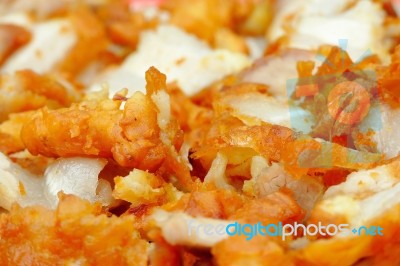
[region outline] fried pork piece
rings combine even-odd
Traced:
[[[229,117],[222,117],[215,122],[209,132],[204,146],[197,149],[195,153],[191,156],[195,159],[203,160],[206,165],[210,165],[209,158],[215,158],[218,150],[229,147],[251,148],[269,161],[278,162],[282,162],[286,170],[294,176],[300,176],[307,173],[312,168],[320,169],[322,173],[332,168],[357,169],[363,169],[372,167],[382,160],[383,156],[379,154],[358,151],[350,149],[334,143],[316,140],[309,137],[298,134],[288,128],[280,126],[263,123],[262,125],[250,126],[244,125],[240,120]]]
[[[185,141],[189,146],[191,148],[200,145],[204,137],[204,133],[209,126],[212,120],[213,116],[213,111],[209,108],[204,107],[197,105],[180,89],[176,83],[172,83],[167,85],[167,91],[170,96],[171,104],[171,111],[173,116],[177,118],[181,129],[185,132]]]
[[[193,95],[209,84],[224,77],[225,76],[239,71],[246,67],[250,64],[250,60],[247,56],[222,49],[217,50],[213,49],[201,40],[179,28],[169,24],[161,24],[154,30],[147,30],[142,33],[140,39],[137,49],[129,55],[119,67],[113,68],[109,68],[99,74],[88,87],[89,91],[98,91],[103,83],[109,84],[110,91],[112,95],[124,87],[129,88],[132,93],[137,90],[144,92],[145,82],[143,74],[149,67],[154,66],[164,73],[168,76],[168,82],[176,81],[184,92],[188,95]]]
[[[382,259],[386,263],[393,257],[393,265],[398,265],[394,262],[399,259],[390,253],[398,254],[400,230],[399,224],[400,218],[400,201],[398,196],[400,189],[400,162],[398,158],[392,162],[369,170],[363,170],[350,174],[345,182],[329,188],[324,195],[323,199],[316,205],[308,222],[316,224],[320,221],[324,226],[330,223],[339,224],[349,224],[349,230],[363,226],[381,226],[383,235],[378,235],[378,231],[373,235],[357,234],[349,233],[349,235],[340,233],[332,238],[306,242],[306,244],[296,248],[291,253],[296,260],[304,265],[351,265],[365,258],[373,264],[375,259],[370,259],[371,256]]]
[[[303,176],[299,178],[294,178],[284,170],[282,166],[276,163],[269,166],[264,161],[265,166],[260,165],[260,161],[265,159],[259,156],[252,157],[252,163],[251,167],[252,171],[252,180],[246,181],[242,191],[261,198],[271,194],[284,188],[291,190],[296,201],[308,215],[314,207],[315,203],[319,201],[324,191],[324,186],[320,177],[308,176]],[[261,168],[258,170],[254,168]]]
[[[260,222],[264,224],[281,222],[284,224],[302,220],[304,213],[288,191],[277,192],[262,199],[252,199],[244,197],[235,192],[224,190],[212,190],[210,191],[197,191],[185,198],[186,194],[170,211],[158,211],[151,215],[160,231],[160,239],[155,238],[156,250],[166,246],[165,240],[169,245],[191,247],[211,250],[217,265],[238,265],[247,260],[259,263],[253,265],[265,265],[260,262],[266,258],[273,259],[276,254],[283,258],[287,248],[287,243],[282,242],[280,238],[256,237],[249,241],[235,237],[230,237],[226,234],[216,234],[208,235],[196,226],[206,226],[211,224],[215,226],[225,226],[235,221],[242,223],[255,223]],[[179,260],[179,256],[174,258],[166,257],[170,259]],[[244,248],[245,242],[251,247]],[[181,231],[173,230],[180,227]],[[176,252],[172,249],[172,255]],[[289,256],[285,259],[289,262]]]
[[[181,0],[169,0],[162,6],[171,12],[171,22],[189,32],[193,33],[212,44],[222,47],[226,47],[239,52],[246,52],[247,48],[243,40],[234,32],[256,35],[260,35],[264,34],[269,24],[272,14],[273,7],[271,1],[267,0],[235,1],[211,0],[197,0],[189,2]]]
[[[0,44],[0,67],[12,53],[30,41],[31,35],[27,30],[19,26],[8,24],[2,24],[0,27],[0,39],[2,40]]]
[[[360,124],[359,127],[361,132],[353,137],[357,148],[372,151],[377,151],[384,154],[388,158],[395,158],[400,152],[399,138],[400,112],[400,101],[398,89],[399,80],[400,52],[400,47],[396,47],[391,59],[391,63],[388,65],[375,67],[377,88],[376,97],[377,101],[371,103],[369,113]]]
[[[148,243],[138,238],[138,234],[133,225],[133,218],[128,216],[119,218],[114,216],[110,217],[103,213],[100,205],[93,205],[86,201],[70,195],[62,195],[60,203],[56,211],[51,211],[41,207],[35,207],[21,208],[15,205],[8,214],[1,214],[0,221],[0,265],[66,265],[70,264],[89,265],[147,265],[147,257]]]
[[[6,120],[9,114],[38,109],[47,105],[50,108],[57,108],[70,105],[74,101],[78,99],[79,95],[72,86],[60,78],[49,75],[40,75],[30,70],[21,70],[23,71],[18,71],[14,74],[0,76],[0,122]]]
[[[399,240],[400,232],[398,224],[400,215],[400,206],[398,197],[399,187],[399,159],[391,163],[368,170],[361,170],[350,175],[345,182],[328,189],[308,223],[337,224],[344,223],[349,224],[349,228],[361,226],[380,225],[383,229],[383,236],[375,235],[346,235],[342,233],[330,238],[315,239],[315,236],[308,239],[302,238],[287,242],[280,242],[273,238],[261,237],[254,237],[250,242],[238,237],[228,238],[218,236],[203,238],[171,230],[178,227],[188,232],[188,224],[187,219],[193,219],[199,224],[224,224],[228,221],[236,220],[244,222],[253,223],[260,221],[267,223],[287,222],[300,221],[304,214],[291,195],[284,192],[277,192],[262,199],[244,200],[233,208],[232,215],[222,217],[217,210],[216,215],[201,205],[224,209],[224,201],[214,200],[216,195],[224,195],[214,191],[208,191],[196,192],[197,201],[188,202],[187,198],[194,198],[195,193],[183,197],[178,205],[167,213],[156,213],[154,217],[161,230],[161,235],[171,245],[182,245],[196,247],[211,248],[214,261],[219,265],[244,265],[250,261],[255,265],[265,265],[266,261],[273,265],[366,265],[397,265],[398,260]],[[182,260],[175,249],[170,246],[168,260],[177,261]],[[156,251],[169,246],[164,241],[156,240]],[[183,211],[189,214],[184,214],[178,211]]]
[[[153,67],[146,72],[147,86],[147,96],[138,91],[130,98],[126,102],[124,110],[120,110],[121,101],[125,96],[120,94],[115,97],[121,100],[109,100],[106,93],[101,94],[98,98],[84,101],[69,108],[54,110],[43,109],[38,111],[35,118],[24,125],[21,133],[21,137],[27,149],[34,155],[40,154],[48,157],[91,156],[97,156],[107,158],[114,158],[119,165],[127,167],[138,168],[143,170],[158,171],[161,175],[169,177],[174,174],[179,180],[179,186],[187,188],[193,185],[186,160],[177,155],[183,141],[183,134],[170,112],[169,96],[164,90],[166,86],[166,77]]]
[[[310,112],[315,120],[310,136],[340,143],[341,138],[346,140],[341,143],[350,147],[354,145],[353,144],[352,134],[358,132],[360,123],[364,121],[368,121],[364,127],[370,128],[376,130],[375,121],[369,121],[378,119],[368,117],[373,113],[373,106],[379,102],[378,93],[376,87],[376,72],[375,70],[380,62],[376,56],[369,56],[358,62],[354,62],[345,51],[338,47],[326,46],[321,46],[317,54],[323,55],[326,59],[318,68],[315,74],[313,74],[314,63],[308,62],[299,62],[297,66],[300,78],[297,85],[296,90],[291,96],[294,100],[304,99],[304,103],[300,104],[300,106]],[[350,90],[354,96],[346,96],[347,90]],[[339,108],[338,98],[344,99]]]
[[[208,125],[211,121],[213,114],[212,110],[195,104],[179,87],[176,82],[167,85],[167,91],[171,98],[171,111],[174,116],[178,119],[180,126],[183,130],[189,133],[199,128],[206,124]]]
[[[400,231],[398,224],[400,220],[400,206],[398,204],[383,214],[378,215],[372,220],[365,224],[365,226],[380,226],[382,229],[383,236],[375,235],[366,236],[363,232],[360,236],[338,236],[328,239],[322,239],[315,241],[307,242],[301,247],[291,251],[287,255],[291,257],[295,261],[297,265],[325,265],[329,266],[342,265],[398,265],[399,259],[398,255],[400,245],[399,241]]]
[[[42,21],[26,13],[22,12],[18,14],[16,24],[20,19],[32,34],[31,41],[13,54],[1,67],[1,72],[11,74],[19,70],[30,69],[40,74],[55,73],[64,75],[71,79],[75,78],[79,78],[79,74],[90,64],[100,59],[102,54],[107,53],[108,44],[109,44],[104,26],[92,9],[84,4],[73,3],[71,2],[65,12],[46,20]]]

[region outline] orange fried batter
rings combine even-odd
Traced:
[[[148,82],[146,95],[137,91],[125,104],[124,110],[120,110],[121,100],[109,100],[105,93],[97,99],[88,100],[64,109],[52,110],[45,108],[37,112],[36,117],[24,125],[21,134],[22,141],[30,152],[35,155],[39,154],[50,157],[91,156],[114,158],[117,163],[122,166],[152,171],[158,171],[163,175],[175,175],[180,181],[180,186],[188,188],[192,183],[188,167],[178,159],[176,151],[180,149],[183,135],[176,121],[172,120],[167,126],[167,131],[160,129],[157,118],[160,112],[152,99],[152,95],[160,89],[165,89],[166,76],[158,72],[154,67],[145,73]],[[166,143],[164,139],[170,139],[171,143]]]
[[[109,217],[102,213],[101,205],[93,205],[74,196],[62,195],[57,210],[53,211],[40,207],[33,207],[21,208],[16,206],[7,214],[0,214],[0,265],[64,265],[78,263],[85,265],[147,265],[146,253],[148,248],[148,242],[137,238],[137,233],[133,225],[133,218],[128,216],[122,217]]]

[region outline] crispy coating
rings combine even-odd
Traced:
[[[32,154],[41,154],[49,157],[64,156],[76,156],[81,154],[105,157],[110,157],[112,144],[110,142],[112,138],[113,128],[115,123],[113,119],[117,121],[122,118],[122,113],[118,108],[118,104],[107,100],[101,102],[86,102],[67,108],[55,110],[50,110],[46,108],[37,111],[34,118],[25,124],[21,133],[21,137],[25,145]],[[111,108],[106,108],[107,103],[111,105]]]
[[[176,121],[172,120],[165,129],[161,129],[158,122],[158,116],[161,112],[151,98],[160,88],[166,88],[165,76],[159,72],[155,68],[151,68],[146,74],[148,83],[147,87],[148,95],[138,92],[126,101],[124,110],[120,110],[121,100],[109,100],[105,92],[99,98],[85,101],[67,108],[55,110],[43,109],[37,112],[36,117],[24,125],[21,134],[22,141],[30,152],[35,155],[39,154],[50,157],[93,156],[113,158],[120,166],[137,168],[154,172],[159,171],[161,175],[169,176],[173,174],[178,178],[182,187],[187,187],[192,185],[188,166],[179,159],[176,151],[180,149],[183,135]]]
[[[205,133],[209,127],[211,123],[214,114],[211,108],[200,106],[196,104],[187,96],[183,93],[176,83],[172,83],[167,85],[167,91],[170,96],[171,104],[171,111],[174,117],[176,117],[179,123],[180,127],[185,133],[185,140],[189,145],[191,147],[195,147],[199,145],[203,141]]]
[[[93,205],[74,196],[63,195],[57,210],[51,211],[41,207],[35,207],[21,208],[16,206],[7,214],[1,214],[0,219],[0,264],[5,265],[62,265],[78,263],[85,265],[147,265],[146,252],[149,244],[145,241],[138,239],[136,230],[134,229],[132,217],[109,217],[102,213],[101,205]]]

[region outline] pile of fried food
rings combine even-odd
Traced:
[[[400,10],[397,1],[349,0],[166,0],[162,1],[62,0],[4,0],[0,5],[0,265],[336,265],[400,265],[400,87]],[[272,224],[348,224],[350,228],[373,225],[383,227],[384,235],[298,235],[285,238],[258,235],[247,241],[245,236],[203,237],[188,233],[187,218],[204,225],[230,222]]]

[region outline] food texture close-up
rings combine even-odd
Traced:
[[[400,1],[393,0],[0,0],[0,266],[98,266],[389,266],[400,266]]]

